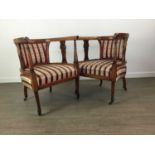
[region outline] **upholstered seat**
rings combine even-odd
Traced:
[[[34,66],[34,70],[35,74],[36,74],[38,87],[40,87],[40,88],[53,83],[56,82],[68,79],[75,78],[77,75],[77,71],[73,65],[74,64],[62,64],[56,63],[58,64],[51,63],[53,64],[38,65]],[[32,81],[30,76],[21,75],[21,78],[24,85],[30,88],[32,88]],[[28,69],[25,70],[28,71]]]
[[[28,93],[27,89],[30,88],[34,93],[37,105],[37,109],[38,115],[42,115],[42,113],[39,96],[39,90],[45,88],[49,87],[50,88],[50,92],[52,92],[52,86],[58,84],[72,80],[75,80],[75,93],[77,97],[78,100],[79,98],[79,73],[77,52],[76,41],[78,37],[79,36],[72,36],[70,37],[53,38],[43,39],[30,39],[26,37],[18,38],[14,39],[14,42],[16,45],[21,67],[20,72],[21,80],[24,87],[24,100],[27,100],[28,94]],[[49,51],[49,47],[51,42],[59,42],[60,44],[61,53],[62,57],[62,62],[52,63],[50,61]],[[74,49],[73,53],[74,57],[73,63],[72,64],[67,62],[66,51],[66,41],[73,41]]]
[[[111,60],[107,60],[101,59],[103,60],[91,60],[79,62],[80,73],[81,75],[85,75],[89,76],[89,75],[104,77],[102,76],[109,78],[111,74],[113,61]],[[126,65],[121,63],[123,62],[121,61],[117,61],[117,71],[116,75],[117,73],[116,81],[121,78],[126,74]]]
[[[116,33],[112,36],[108,36],[92,37],[94,36],[88,37],[80,37],[77,39],[82,40],[83,40],[84,44],[84,60],[80,62],[79,61],[80,76],[81,76],[98,79],[100,80],[100,82],[99,86],[102,86],[102,81],[105,80],[111,81],[111,101],[108,103],[112,104],[114,100],[115,86],[115,82],[116,84],[117,80],[122,79],[123,83],[123,86],[124,90],[127,90],[126,85],[126,77],[125,79],[127,67],[126,66],[126,57],[125,59],[127,43],[129,35],[128,33]],[[92,40],[97,40],[99,44],[99,58],[95,60],[90,58],[89,55],[89,42]]]

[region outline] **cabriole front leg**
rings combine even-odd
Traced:
[[[34,93],[37,105],[37,111],[39,116],[41,116],[42,115],[40,102],[39,97],[38,91],[34,91]]]
[[[108,103],[111,104],[114,102],[115,89],[115,81],[111,81],[111,101]]]

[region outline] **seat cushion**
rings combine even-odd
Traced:
[[[99,76],[109,78],[110,76],[111,71],[112,69],[112,65],[113,61],[109,60],[90,60],[86,61],[83,61],[79,63],[80,73],[82,75],[91,76],[91,75],[95,76]],[[125,76],[126,72],[126,65],[121,65],[122,63],[121,61],[117,61],[117,66],[118,64],[117,71],[117,76],[116,80],[117,80]]]
[[[65,80],[76,77],[77,75],[77,71],[72,64],[47,64],[45,65],[38,65],[34,67],[34,71],[37,77],[37,82],[39,87],[42,87],[51,83],[58,81]],[[21,75],[22,82],[28,87],[33,88],[31,87],[32,85],[32,81],[30,77],[29,76],[25,76]]]

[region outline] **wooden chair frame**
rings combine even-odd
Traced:
[[[113,58],[110,60],[113,62],[112,67],[112,71],[110,77],[100,76],[89,75],[80,73],[80,77],[81,76],[92,78],[99,79],[100,81],[99,87],[100,86],[102,86],[102,81],[105,80],[111,81],[111,101],[108,103],[111,104],[115,101],[114,100],[115,87],[116,79],[116,70],[118,66],[117,61],[118,60],[116,56],[117,50],[116,46],[118,38],[119,39],[123,39],[125,41],[123,49],[123,58],[121,60],[121,65],[126,64],[126,61],[125,56],[126,52],[127,42],[129,35],[128,33],[116,33],[112,36],[84,36],[78,37],[78,40],[80,40],[84,42],[84,46],[83,44],[84,50],[84,60],[82,61],[86,61],[90,60],[89,57],[89,41],[91,40],[95,40],[99,42],[100,51],[100,55],[99,59],[105,59],[102,56],[102,50],[101,41],[104,40],[108,39],[109,40],[114,40],[115,48],[114,53],[115,53]],[[127,90],[126,84],[126,80],[125,75],[122,79],[123,83],[123,86],[124,90]]]
[[[21,70],[20,68],[21,75],[29,76],[31,78],[32,82],[32,90],[33,90],[37,105],[37,109],[38,115],[42,115],[42,112],[39,97],[38,91],[45,88],[50,87],[50,91],[52,91],[52,86],[57,84],[72,80],[75,80],[75,93],[77,97],[78,100],[79,98],[79,67],[77,53],[77,48],[76,41],[78,37],[79,36],[70,36],[68,37],[53,38],[41,39],[30,39],[27,37],[22,38],[18,38],[14,39],[14,43],[16,44],[17,49],[20,62]],[[67,64],[66,53],[66,47],[65,42],[67,41],[74,41],[74,63],[73,61],[74,66],[77,71],[77,76],[73,78],[69,78],[65,80],[57,81],[50,84],[46,85],[42,87],[39,87],[37,83],[37,79],[36,75],[34,71],[34,66],[32,62],[32,58],[30,54],[30,49],[26,49],[29,51],[28,54],[28,70],[25,70],[24,63],[23,65],[23,60],[21,54],[21,52],[19,44],[24,43],[24,44],[39,43],[46,43],[47,48],[46,53],[46,64],[50,64],[49,53],[49,46],[51,42],[60,42],[60,46],[62,57],[62,64]],[[28,96],[28,95],[27,91],[28,87],[24,86],[24,96],[25,96],[24,100],[26,100]]]
[[[78,100],[79,98],[79,76],[81,76],[98,79],[100,80],[100,82],[99,86],[102,86],[102,81],[105,80],[111,81],[111,101],[108,103],[111,104],[114,102],[115,85],[116,81],[116,74],[117,68],[119,65],[117,63],[118,59],[116,55],[117,55],[117,47],[116,49],[118,39],[123,39],[125,43],[124,42],[123,49],[123,57],[120,61],[121,61],[121,65],[125,65],[126,63],[125,55],[126,53],[127,42],[129,35],[130,34],[124,33],[117,33],[112,36],[76,36],[62,37],[56,38],[36,39],[30,39],[27,37],[14,39],[14,43],[16,44],[17,49],[20,62],[21,70],[20,68],[21,75],[29,76],[31,78],[32,84],[32,88],[36,100],[37,106],[38,115],[42,115],[42,112],[39,97],[38,91],[45,88],[49,87],[51,92],[52,90],[52,86],[61,83],[71,80],[75,80],[75,93],[77,97]],[[32,62],[32,58],[30,54],[30,49],[26,49],[29,51],[28,54],[28,68],[26,71],[24,65],[19,44],[23,43],[25,44],[42,43],[46,43],[46,64],[50,64],[49,53],[49,47],[50,43],[55,42],[60,42],[60,47],[62,56],[62,60],[61,64],[67,64],[66,53],[66,44],[65,46],[66,41],[74,41],[74,63],[73,61],[74,66],[77,71],[77,76],[73,78],[69,78],[65,80],[57,81],[46,85],[42,87],[39,87],[37,83],[37,79],[36,75],[34,71],[34,66]],[[78,58],[76,41],[83,41],[84,53],[84,60],[82,61],[87,61],[92,59],[89,59],[89,41],[91,40],[95,40],[99,43],[100,51],[100,55],[98,60],[100,60],[104,59],[102,53],[102,41],[105,40],[113,40],[115,45],[114,52],[114,57],[111,59],[112,63],[112,71],[109,77],[102,76],[90,75],[80,73],[79,64]],[[126,84],[126,80],[125,75],[123,78],[122,76],[123,86],[124,90],[127,90]],[[24,86],[24,96],[25,96],[24,100],[26,100],[28,96],[27,91],[28,87]]]

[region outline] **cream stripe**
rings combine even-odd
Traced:
[[[111,52],[111,48],[112,40],[109,40],[108,51],[108,58],[112,57],[111,56],[110,54]]]
[[[101,73],[101,69],[106,63],[108,63],[108,61],[103,61],[103,63],[101,63],[101,64],[97,66],[96,71],[96,75],[99,75],[99,70]],[[102,66],[102,67],[101,67],[101,66]]]
[[[117,71],[117,75],[121,74],[122,72],[126,72],[126,68],[122,68],[124,69],[121,69]]]
[[[21,47],[22,58],[23,56],[24,62],[24,66],[26,67],[28,63],[26,59],[26,54],[24,50],[23,44],[22,43],[20,47]]]
[[[76,76],[77,75],[77,71],[73,66],[67,65],[67,67],[71,69],[72,73],[72,76]]]
[[[64,79],[66,78],[66,72],[64,68],[63,69],[61,65],[54,65],[52,66],[62,71],[61,72],[62,74],[60,75],[64,77],[61,78]]]
[[[108,77],[109,75],[111,67],[112,69],[112,64],[108,64],[110,65],[106,68],[105,72],[105,76]]]
[[[122,38],[121,43],[119,54],[119,57],[120,59],[123,58],[123,50],[124,40]]]
[[[45,76],[44,74],[44,77],[48,77],[47,78],[47,83],[51,83],[51,77],[50,73],[45,70],[43,66],[39,65],[41,66],[37,67],[34,68],[44,73],[45,74],[47,75]],[[41,79],[42,79],[42,78],[41,77]]]
[[[108,41],[106,40],[104,41],[103,52],[102,50],[103,54],[103,58],[106,58],[106,53]]]
[[[101,76],[107,76],[105,75],[104,74],[105,68],[109,66],[110,64],[112,67],[111,62],[107,62],[109,63],[103,65],[100,70],[101,70],[100,73]]]
[[[53,82],[57,80],[56,77],[57,77],[57,73],[47,67],[49,67],[49,65],[44,65],[44,66],[46,69],[47,70],[52,73],[53,77]]]
[[[90,69],[88,69],[92,66],[90,65],[93,65],[94,61],[88,61],[90,62],[86,65],[84,65],[83,69],[84,67],[84,72],[87,74],[89,74]]]
[[[25,76],[21,76],[21,79],[31,84],[32,84],[32,83],[31,79]]]
[[[97,63],[96,61],[91,61],[93,62],[90,62],[86,69],[86,73],[89,74],[91,74],[91,70],[90,70],[93,65]]]
[[[56,70],[53,66],[52,68],[52,65],[48,65],[50,66],[46,66],[54,70],[54,72],[55,70],[58,76],[58,80],[61,80],[61,73],[57,68]]]
[[[36,67],[34,67],[34,70],[37,75],[40,76],[42,83],[42,85],[46,84],[46,76],[42,73],[36,70]]]
[[[103,61],[101,60],[97,61],[96,62],[91,69],[91,74],[95,74],[96,68],[97,66],[103,63]]]
[[[33,64],[37,63],[36,62],[36,60],[33,49],[31,44],[28,44],[30,51],[30,52],[32,59]],[[28,50],[27,52],[29,52]]]
[[[117,81],[125,76],[125,74],[124,74],[117,76],[116,81]]]
[[[75,76],[72,70],[69,69],[71,68],[67,66],[69,65],[61,65],[62,68],[66,70],[64,71],[66,72],[67,69],[67,72],[68,77],[72,77],[70,76],[73,75]],[[71,73],[72,73],[72,74],[71,75]],[[66,74],[66,73],[65,73],[65,74]]]
[[[23,81],[22,80],[23,85],[31,89],[32,89],[32,86],[28,84]]]

